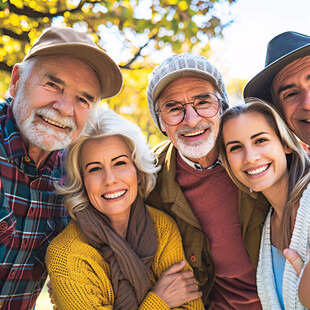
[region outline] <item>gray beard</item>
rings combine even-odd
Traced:
[[[178,141],[177,146],[178,150],[186,157],[189,158],[198,159],[204,157],[211,152],[215,146],[215,141],[213,132],[210,132],[210,135],[209,135],[207,140],[203,141],[199,141],[195,143],[190,144],[190,145],[186,144],[181,140]]]
[[[21,134],[27,139],[29,143],[43,150],[48,151],[52,151],[62,149],[69,145],[72,139],[72,133],[76,130],[76,126],[70,118],[71,125],[73,126],[69,133],[61,132],[48,126],[41,123],[37,124],[34,122],[36,114],[36,111],[47,111],[51,109],[45,108],[33,109],[29,117],[23,121],[24,115],[27,115],[28,110],[31,103],[24,94],[24,88],[22,87],[17,93],[13,103],[12,109],[16,123],[19,129]]]

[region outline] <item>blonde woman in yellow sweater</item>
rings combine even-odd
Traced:
[[[57,187],[58,194],[64,194],[64,204],[73,219],[64,231],[53,240],[47,251],[46,262],[52,286],[52,297],[57,309],[116,309],[120,310],[149,309],[204,309],[193,273],[184,256],[181,237],[176,224],[169,216],[158,210],[145,206],[143,198],[154,188],[157,170],[156,160],[145,143],[140,129],[111,110],[98,109],[88,123],[83,133],[66,151],[66,163],[67,177],[63,184]]]

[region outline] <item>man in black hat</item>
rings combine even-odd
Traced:
[[[276,106],[293,132],[305,143],[310,146],[310,36],[294,32],[284,32],[271,40],[268,45],[267,51],[265,68],[251,80],[249,81],[244,90],[244,97],[254,96],[268,101]]]

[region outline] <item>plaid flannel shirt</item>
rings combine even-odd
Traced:
[[[9,103],[10,99],[5,103],[0,103],[0,208],[0,308],[16,310],[33,309],[37,298],[45,282],[47,275],[44,259],[47,247],[52,238],[68,224],[68,215],[62,204],[61,197],[55,195],[53,183],[61,177],[61,151],[55,151],[51,153],[41,168],[37,169],[32,159],[28,156],[15,123]]]

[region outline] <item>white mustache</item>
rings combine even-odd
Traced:
[[[188,126],[177,131],[178,136],[179,135],[182,135],[191,133],[195,131],[204,130],[211,128],[213,127],[204,123],[201,124],[196,125],[198,126],[192,127],[188,127]]]
[[[74,131],[78,128],[77,127],[74,121],[69,117],[64,117],[62,116],[53,109],[45,108],[39,108],[35,110],[35,113],[40,116],[47,117],[45,118],[49,119],[56,124],[59,124],[60,127],[66,127],[70,128],[70,131]]]

